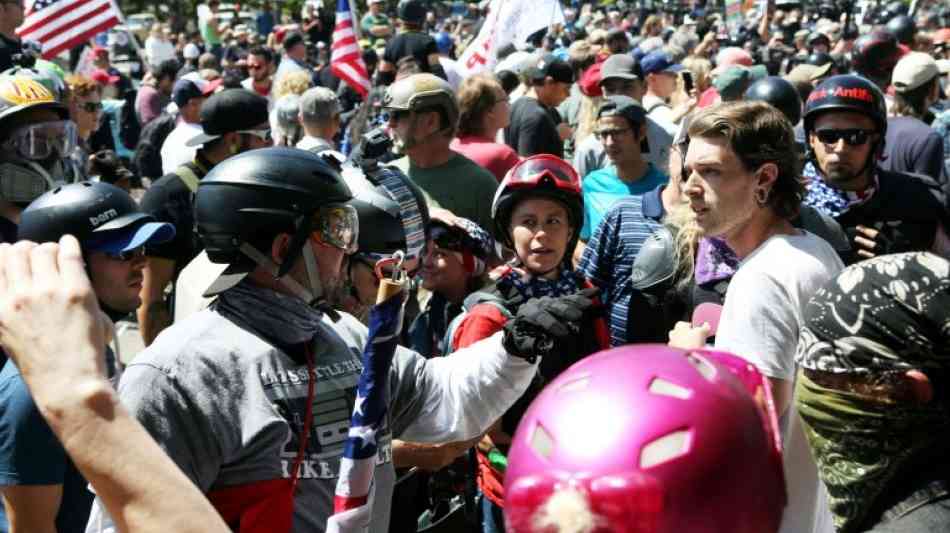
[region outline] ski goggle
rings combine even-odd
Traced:
[[[318,241],[342,250],[348,254],[356,253],[358,246],[358,235],[359,227],[357,210],[351,206],[343,204],[332,204],[322,207],[314,214],[312,230],[312,234]]]
[[[505,180],[507,185],[512,188],[531,187],[539,185],[544,180],[549,178],[558,189],[580,193],[580,181],[574,168],[565,161],[555,156],[545,154],[530,157],[515,166]]]
[[[10,134],[7,140],[3,142],[3,146],[7,151],[15,153],[24,159],[35,161],[41,161],[47,159],[54,154],[60,157],[64,157],[73,151],[78,144],[77,130],[75,123],[69,120],[45,122],[20,127]]]

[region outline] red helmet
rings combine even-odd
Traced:
[[[583,205],[580,180],[574,168],[564,160],[551,154],[541,154],[526,158],[512,168],[496,190],[491,212],[494,223],[495,238],[509,247],[513,247],[509,231],[511,214],[515,206],[523,199],[538,196],[548,197],[561,203],[566,207],[571,223],[574,228],[574,236],[568,250],[573,251],[583,220]]]

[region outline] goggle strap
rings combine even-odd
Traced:
[[[394,171],[383,171],[378,173],[379,184],[386,188],[400,207],[400,217],[406,241],[406,259],[409,260],[421,257],[426,244],[425,233],[421,210],[422,208],[406,184]]]
[[[279,276],[279,267],[269,258],[247,243],[242,243],[239,249],[243,253],[258,265],[263,268],[291,290],[293,293],[305,301],[310,305],[316,300],[312,293],[301,285],[291,277],[287,276]]]

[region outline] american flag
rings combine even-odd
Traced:
[[[40,43],[42,47],[42,57],[47,60],[63,52],[120,23],[121,14],[117,6],[110,0],[27,0],[25,8],[25,16],[23,24],[15,31],[21,39]]]
[[[361,54],[354,27],[356,23],[352,14],[348,0],[338,0],[330,64],[332,72],[356,91],[365,99],[371,87],[371,81]]]
[[[378,450],[377,435],[382,426],[387,411],[386,394],[391,363],[395,351],[403,321],[403,308],[406,292],[402,291],[375,306],[370,310],[368,339],[363,355],[363,368],[358,382],[357,393],[348,434],[344,447],[334,499],[334,514],[328,519],[327,533],[351,533],[367,531],[371,522],[375,488],[373,481]]]

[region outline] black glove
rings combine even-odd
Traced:
[[[546,357],[557,353],[559,344],[574,345],[565,341],[580,334],[580,325],[586,311],[591,310],[595,304],[594,299],[600,290],[596,288],[589,288],[567,296],[533,298],[520,306],[515,316],[507,322],[504,328],[503,346],[509,354],[523,358],[533,363],[537,357]]]

